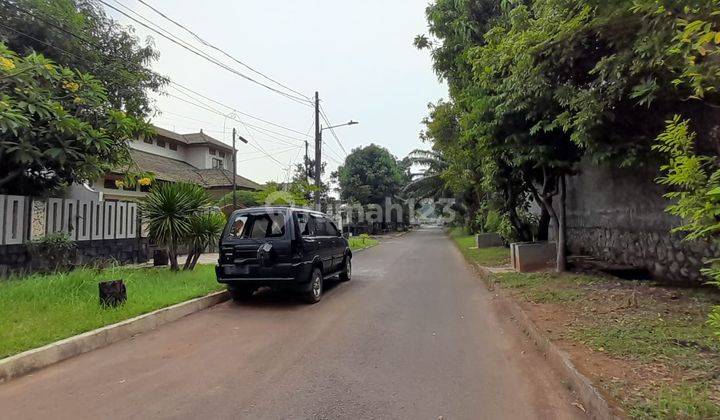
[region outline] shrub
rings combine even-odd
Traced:
[[[28,246],[28,251],[31,257],[32,264],[40,270],[53,272],[72,267],[75,263],[76,257],[75,253],[76,249],[76,244],[65,232],[58,232],[49,234],[42,238],[30,242]]]

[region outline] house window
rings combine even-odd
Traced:
[[[157,146],[163,148],[165,148],[166,144],[165,140],[162,140],[158,138],[156,141]]]
[[[151,137],[147,137],[143,139],[143,142],[147,144],[153,144],[153,139]]]
[[[216,154],[216,150],[212,148],[209,149],[209,154],[213,156],[217,155]]]
[[[223,169],[224,167],[224,161],[220,159],[214,158],[213,157],[212,164],[212,168],[215,169]]]
[[[177,151],[178,148],[176,143],[170,142],[169,145],[169,149],[173,151]]]
[[[225,152],[221,151],[218,152],[219,157],[224,159],[225,157]]]

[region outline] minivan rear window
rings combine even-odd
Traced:
[[[253,213],[251,214],[240,214],[233,217],[227,237],[233,239],[257,239],[277,237],[281,237],[285,235],[285,215],[282,213]]]

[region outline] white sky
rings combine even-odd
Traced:
[[[447,89],[433,73],[428,52],[414,49],[412,42],[415,35],[428,32],[424,14],[427,0],[314,0],[294,1],[144,0],[148,3],[250,66],[308,96],[319,90],[324,110],[334,125],[353,119],[361,124],[335,130],[347,151],[372,143],[383,145],[400,159],[415,148],[423,146],[418,138],[427,103],[447,96]],[[296,103],[241,78],[198,57],[109,9],[109,14],[124,24],[132,24],[141,40],[151,35],[161,56],[154,69],[179,83],[236,109],[303,132],[308,132],[313,121],[312,109]],[[156,125],[182,133],[197,132],[202,128],[207,134],[230,143],[229,129],[234,126],[246,138],[272,153],[283,165],[279,165],[247,145],[239,144],[238,173],[259,182],[284,181],[290,162],[301,162],[305,144],[297,140],[285,139],[289,145],[252,130],[250,135],[240,123],[228,121],[223,135],[225,118],[168,96],[158,98],[156,106],[164,114],[153,121]],[[116,0],[198,47],[191,35],[156,14],[136,0]],[[337,167],[344,154],[327,130],[324,134],[324,155],[328,163],[327,175]],[[222,60],[258,80],[263,79],[229,60]],[[244,121],[278,131],[283,130],[240,116]],[[110,4],[123,10],[115,0],[105,0]],[[168,92],[181,96],[171,87]],[[302,135],[284,132],[294,137]]]

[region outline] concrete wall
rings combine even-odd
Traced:
[[[191,165],[199,169],[204,169],[211,168],[211,162],[209,152],[209,147],[205,146],[195,146],[187,148],[185,161]]]
[[[77,266],[91,265],[101,262],[110,262],[124,264],[143,263],[148,261],[150,254],[147,238],[100,240],[76,243],[77,249],[76,255],[68,258],[74,259],[73,264]],[[28,252],[28,248],[26,244],[0,246],[0,277],[13,273],[29,273],[46,268],[41,261],[33,261],[32,255]]]
[[[579,175],[571,178],[568,184],[567,218],[569,251],[576,255],[589,255],[616,263],[648,269],[655,278],[678,283],[697,283],[701,281],[699,270],[703,265],[703,259],[720,254],[718,248],[706,242],[692,243],[682,242],[682,235],[670,234],[670,230],[680,224],[680,220],[664,211],[669,202],[661,196],[667,192],[653,181],[658,175],[659,164],[648,163],[645,169],[620,169],[583,162]]]

